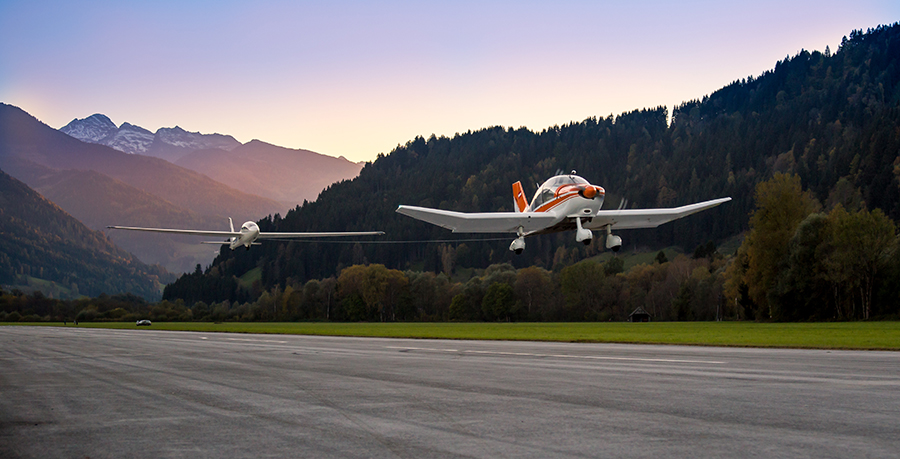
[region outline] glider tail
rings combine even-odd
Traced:
[[[230,230],[233,234],[235,232],[232,217],[229,217],[229,220]],[[224,242],[228,244],[233,244],[237,239],[237,237],[232,237],[228,240]],[[233,251],[234,247],[232,247]]]
[[[525,197],[524,191],[520,181],[513,183],[512,187],[514,198],[514,207],[516,212],[524,212],[527,207],[527,201]]]

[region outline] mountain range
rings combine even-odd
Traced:
[[[201,173],[244,192],[261,195],[287,204],[291,208],[305,201],[314,201],[321,191],[333,183],[356,177],[363,165],[351,162],[342,157],[337,158],[301,149],[290,149],[273,145],[257,140],[253,140],[230,150],[214,149],[201,149],[189,153],[177,160],[175,164]]]
[[[85,142],[105,145],[123,152],[157,157],[173,163],[190,151],[214,148],[229,151],[242,144],[230,136],[218,134],[201,134],[197,132],[188,132],[177,126],[173,128],[159,128],[155,134],[141,127],[126,122],[117,127],[105,114],[95,114],[86,118],[75,119],[58,130]]]
[[[313,201],[322,190],[330,184],[355,177],[362,168],[362,164],[354,163],[342,157],[333,157],[302,149],[290,149],[255,140],[242,144],[229,135],[189,132],[179,127],[158,129],[155,133],[126,122],[117,127],[108,117],[102,114],[95,114],[86,118],[73,120],[59,130],[82,141],[104,145],[126,153],[157,157],[205,175],[240,191],[265,197],[280,202],[286,211],[304,201]]]

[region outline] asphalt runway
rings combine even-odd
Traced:
[[[0,327],[0,458],[332,457],[337,458],[518,457],[899,457],[900,449],[900,353],[630,345],[382,339],[93,329],[50,327]]]

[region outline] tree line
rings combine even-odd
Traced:
[[[679,255],[675,260],[639,266],[623,273],[619,257],[606,261],[584,260],[555,272],[534,266],[518,269],[507,263],[493,265],[465,281],[454,281],[445,273],[392,270],[380,264],[354,265],[346,268],[337,276],[263,291],[255,301],[206,303],[198,301],[188,305],[183,299],[150,303],[139,297],[118,295],[76,300],[61,300],[48,298],[39,293],[26,294],[18,291],[0,293],[0,321],[132,321],[146,318],[156,321],[536,321],[587,321],[626,320],[633,309],[642,305],[657,320],[715,320],[716,301],[725,302],[720,298],[709,304],[711,288],[721,292],[721,279],[713,273],[722,271],[722,257],[697,259]]]

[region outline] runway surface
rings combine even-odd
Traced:
[[[332,457],[336,458],[509,457],[894,457],[900,456],[900,353],[753,349],[668,346],[352,338],[64,328],[60,327],[0,327],[0,457],[57,458]]]

